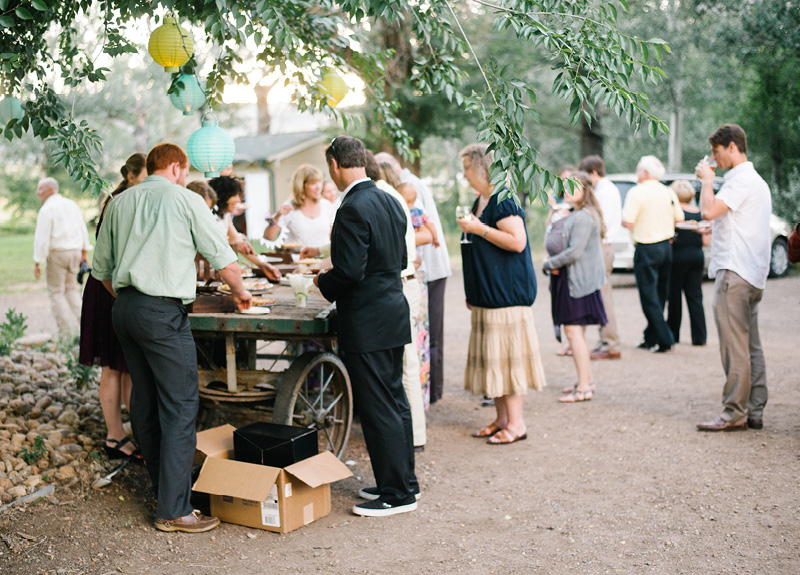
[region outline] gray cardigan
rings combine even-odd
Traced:
[[[602,251],[599,223],[595,220],[587,210],[577,210],[563,221],[564,231],[569,236],[567,248],[546,260],[543,265],[544,270],[557,269],[567,267],[570,296],[575,299],[587,296],[600,289],[605,283],[605,269]]]

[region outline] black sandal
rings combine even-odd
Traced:
[[[113,439],[106,439],[106,443],[104,447],[107,455],[110,460],[115,460],[131,458],[140,462],[143,458],[140,450],[136,449],[132,454],[128,454],[121,450],[120,448],[128,443],[132,443],[131,438],[127,436],[118,441]],[[111,446],[107,445],[110,443],[114,445]]]

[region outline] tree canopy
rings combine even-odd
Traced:
[[[400,120],[400,98],[392,99],[387,71],[400,46],[371,43],[366,32],[374,26],[401,26],[410,49],[404,81],[411,93],[441,95],[479,117],[478,136],[496,152],[493,182],[509,180],[512,190],[529,193],[546,188],[555,178],[539,165],[537,152],[525,135],[524,124],[539,122],[535,91],[496,61],[476,62],[484,84],[467,94],[461,89],[466,76],[456,62],[463,56],[475,57],[470,41],[462,29],[450,0],[0,0],[0,88],[24,102],[25,116],[3,127],[6,139],[20,138],[26,130],[51,143],[51,161],[62,166],[83,189],[98,193],[105,184],[96,171],[94,157],[101,152],[103,127],[76,120],[68,96],[71,89],[81,85],[102,85],[110,69],[97,63],[102,55],[112,59],[137,51],[135,37],[145,26],[152,29],[168,14],[187,26],[195,38],[202,37],[214,46],[213,65],[205,83],[209,105],[219,107],[225,83],[247,81],[242,71],[244,47],[253,47],[256,59],[283,72],[299,86],[295,97],[299,110],[323,109],[347,125],[353,118],[329,105],[317,82],[325,70],[330,68],[356,73],[363,79],[374,104],[375,123],[380,125],[386,138],[405,156],[413,155],[411,138]],[[647,111],[647,94],[629,89],[632,76],[655,85],[664,74],[658,66],[668,44],[657,38],[645,40],[617,31],[618,12],[628,10],[627,0],[461,0],[459,10],[470,10],[493,19],[495,28],[512,32],[518,41],[518,51],[546,58],[554,71],[553,92],[570,103],[569,119],[576,124],[581,117],[590,123],[601,103],[637,129],[645,126],[653,137],[667,126]],[[89,18],[98,25],[96,33],[87,31],[81,24]],[[185,69],[195,70],[201,56],[194,55]]]

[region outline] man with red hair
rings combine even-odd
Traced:
[[[239,309],[250,308],[251,295],[244,289],[236,263],[237,258],[201,197],[185,188],[189,165],[185,152],[175,144],[163,143],[152,149],[145,161],[149,177],[110,202],[96,245],[92,274],[117,298],[112,313],[112,319],[126,358],[133,382],[130,411],[133,432],[144,457],[158,501],[155,527],[163,531],[202,532],[215,528],[220,520],[203,515],[190,504],[192,463],[196,445],[195,424],[199,404],[196,351],[185,306],[195,299],[195,255],[199,251],[230,285]]]

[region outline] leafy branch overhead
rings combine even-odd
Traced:
[[[375,48],[366,34],[374,25],[404,22],[416,50],[409,87],[418,92],[444,94],[449,101],[478,116],[480,139],[489,143],[497,156],[492,179],[498,184],[508,178],[510,187],[518,193],[539,193],[557,178],[538,165],[536,147],[523,136],[523,124],[539,122],[535,93],[503,67],[502,54],[479,64],[486,89],[466,95],[459,91],[465,76],[457,64],[465,56],[475,57],[459,22],[466,17],[493,19],[496,32],[514,34],[520,49],[547,55],[557,73],[553,91],[571,104],[571,122],[592,121],[600,104],[626,119],[637,130],[645,125],[653,137],[667,126],[647,111],[647,95],[628,89],[633,75],[655,84],[664,76],[658,65],[669,48],[661,39],[644,40],[617,32],[618,13],[629,10],[626,0],[460,0],[318,0],[0,0],[0,89],[24,101],[26,114],[2,127],[6,139],[19,138],[26,131],[52,143],[52,161],[64,167],[83,188],[98,194],[105,184],[95,170],[95,159],[102,151],[102,127],[74,120],[69,90],[78,86],[103,83],[108,69],[95,64],[102,53],[111,58],[139,50],[132,38],[140,28],[154,29],[165,15],[174,15],[197,38],[203,37],[214,46],[216,56],[205,87],[209,104],[218,108],[226,82],[244,82],[242,46],[257,47],[257,60],[284,73],[299,87],[294,97],[300,110],[325,109],[345,125],[358,118],[329,106],[317,83],[325,70],[330,68],[359,75],[364,81],[384,136],[409,158],[413,152],[411,139],[398,118],[398,103],[387,97],[387,68],[394,50]],[[86,34],[87,21],[96,24],[101,24],[97,35]],[[57,76],[64,89],[60,95],[53,89]],[[190,66],[208,55],[196,55]]]

